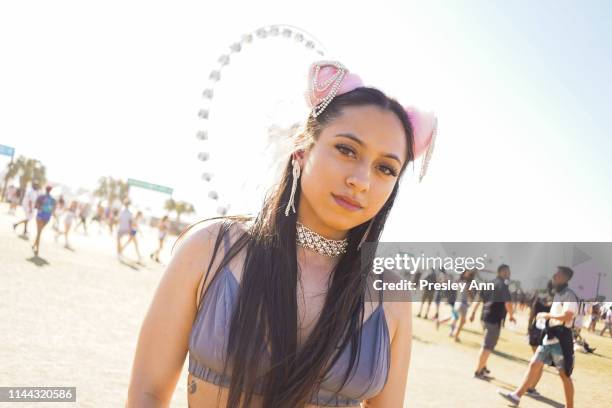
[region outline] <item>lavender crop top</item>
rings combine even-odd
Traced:
[[[308,402],[315,405],[339,407],[358,407],[362,401],[377,395],[383,388],[387,380],[390,364],[390,349],[389,334],[382,302],[381,301],[374,311],[362,325],[362,338],[359,354],[352,372],[343,388],[336,392],[342,383],[350,358],[350,342],[322,381],[318,393]],[[201,380],[229,388],[230,376],[222,376],[223,365],[232,313],[238,295],[239,283],[227,265],[226,265],[211,282],[199,308],[189,337],[189,373]],[[226,233],[223,238],[225,251],[229,250],[229,239]]]

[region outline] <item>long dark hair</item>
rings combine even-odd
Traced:
[[[350,362],[341,387],[347,382],[355,363],[361,340],[361,325],[364,315],[364,305],[371,262],[362,262],[359,244],[364,237],[367,242],[378,242],[387,218],[398,192],[399,179],[384,205],[372,219],[349,230],[347,253],[342,256],[332,271],[330,285],[321,314],[313,330],[302,346],[298,349],[297,295],[298,273],[296,243],[296,228],[297,214],[283,214],[290,196],[292,180],[292,164],[289,158],[278,185],[265,197],[262,209],[256,217],[240,216],[215,217],[223,219],[213,252],[213,260],[223,235],[227,233],[233,224],[252,221],[251,226],[238,237],[221,261],[213,277],[246,246],[246,252],[238,299],[232,316],[223,375],[232,367],[227,407],[234,408],[250,406],[254,393],[262,394],[264,407],[294,408],[305,405],[317,390],[328,369],[332,367],[341,354],[336,352],[351,344]],[[400,178],[408,162],[413,161],[413,130],[406,113],[400,104],[377,89],[362,87],[336,97],[316,119],[310,116],[296,144],[307,145],[316,141],[325,126],[343,113],[344,108],[369,105],[394,112],[401,122],[406,135],[406,159],[400,171]],[[262,372],[261,363],[263,354],[270,347],[270,364]],[[301,188],[295,192],[295,204],[299,203]],[[205,276],[205,283],[213,262],[211,261]],[[200,307],[205,294],[205,290],[200,299]]]

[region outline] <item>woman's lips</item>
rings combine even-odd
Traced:
[[[362,207],[349,202],[339,196],[337,196],[332,193],[332,196],[338,205],[349,211],[356,211],[362,209]]]

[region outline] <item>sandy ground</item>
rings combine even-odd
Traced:
[[[74,251],[65,249],[62,242],[55,242],[50,228],[44,231],[39,258],[33,257],[29,242],[15,233],[10,225],[17,218],[7,214],[7,208],[3,203],[0,207],[0,355],[0,386],[76,386],[78,407],[118,407],[124,405],[139,328],[164,267],[148,261],[148,255],[155,247],[156,232],[145,230],[141,250],[147,260],[145,267],[137,267],[118,262],[114,254],[114,241],[106,230],[99,234],[97,224],[92,227],[88,236],[78,232],[73,234],[72,244]],[[524,321],[505,330],[499,343],[499,354],[491,357],[489,367],[496,379],[488,382],[473,379],[472,375],[481,339],[480,329],[476,323],[469,325],[459,345],[447,338],[448,327],[442,326],[438,332],[432,322],[414,318],[414,339],[407,400],[409,407],[504,407],[509,406],[494,393],[497,388],[513,388],[521,379],[531,353],[524,336]],[[574,379],[577,391],[576,407],[607,407],[612,397],[612,339],[591,335],[587,339],[597,348],[597,355],[578,354]],[[538,400],[527,397],[520,404],[524,407],[561,407],[563,402],[561,383],[552,370],[547,370],[538,388],[545,398]],[[171,406],[186,407],[186,363]],[[69,406],[65,403],[22,404],[18,406]],[[32,222],[30,232],[31,240],[36,228]],[[168,247],[161,260],[169,260]],[[135,258],[131,248],[126,255]]]

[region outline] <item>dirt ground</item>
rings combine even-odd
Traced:
[[[133,356],[140,325],[164,267],[148,260],[148,255],[155,247],[155,231],[146,229],[141,251],[147,261],[144,267],[118,261],[114,254],[114,241],[107,231],[98,232],[98,225],[91,226],[88,237],[81,232],[73,233],[73,251],[64,248],[63,242],[55,242],[50,228],[45,230],[39,258],[34,257],[28,240],[18,236],[10,226],[18,217],[7,214],[7,208],[3,203],[0,207],[0,344],[0,386],[76,386],[78,407],[119,407],[124,406]],[[487,382],[472,378],[482,335],[478,323],[468,324],[458,345],[448,338],[448,326],[443,326],[437,331],[432,321],[414,318],[414,339],[407,394],[407,407],[503,407],[508,406],[496,393],[497,388],[513,389],[522,377],[531,354],[525,335],[525,318],[524,314],[516,326],[512,325],[503,330],[496,354],[492,356],[488,365],[495,379]],[[578,353],[574,375],[577,407],[608,407],[612,397],[612,338],[588,334],[587,339],[597,350],[595,356]],[[538,388],[544,397],[538,400],[528,397],[522,398],[521,407],[562,407],[563,393],[560,380],[552,370],[547,369]],[[186,407],[186,364],[174,395],[172,406]],[[44,406],[69,406],[65,403],[45,403]],[[30,240],[36,230],[33,222],[30,226]],[[161,258],[168,260],[169,252],[167,247]],[[442,313],[449,313],[448,307],[444,307]]]

